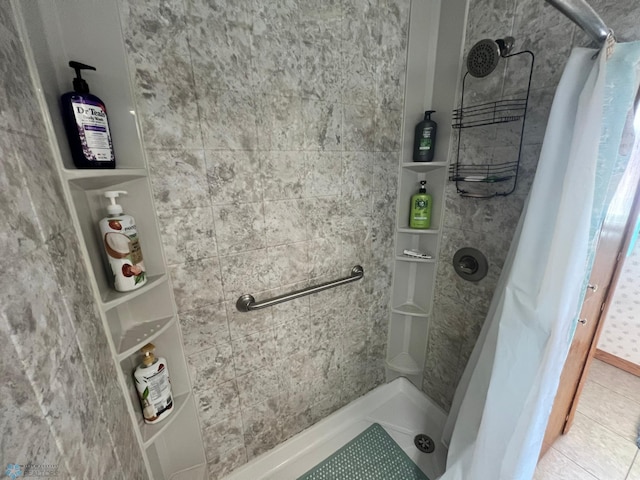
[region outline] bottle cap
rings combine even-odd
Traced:
[[[145,366],[149,366],[153,364],[155,360],[155,357],[153,353],[155,349],[155,346],[151,343],[149,343],[142,347],[141,351],[143,355],[142,362]]]
[[[75,91],[79,93],[90,93],[89,87],[87,83],[81,76],[81,70],[96,70],[96,68],[79,62],[74,61],[70,61],[68,65],[76,71],[76,77],[73,81],[73,86]]]
[[[109,199],[111,203],[107,207],[107,211],[109,215],[119,215],[123,213],[123,209],[122,206],[116,203],[116,199],[122,194],[127,194],[127,191],[106,191],[104,194],[105,197]]]

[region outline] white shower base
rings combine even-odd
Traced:
[[[441,442],[442,431],[446,418],[446,414],[405,378],[399,378],[389,383],[381,386],[349,404],[312,426],[271,450],[254,459],[225,478],[225,480],[294,480],[343,446],[373,423],[379,423],[431,480],[437,479],[445,471],[446,449]],[[436,447],[434,452],[430,454],[421,453],[414,445],[413,440],[417,433],[425,433],[434,440]]]

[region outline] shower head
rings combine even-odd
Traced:
[[[473,76],[479,78],[485,77],[495,70],[499,62],[500,57],[507,56],[513,47],[514,37],[506,37],[503,39],[494,40],[490,39],[483,39],[476,43],[470,50],[467,59],[467,70]]]

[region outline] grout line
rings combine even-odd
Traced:
[[[593,418],[584,411],[581,407],[585,405],[584,403],[579,403],[576,411],[580,413],[587,418],[591,420],[605,428],[609,431],[622,438],[635,444],[637,440],[630,440],[618,432],[613,430],[613,427],[607,424],[603,423],[597,418]],[[640,402],[639,402],[613,390],[608,386],[601,383],[592,378],[588,378],[586,383],[594,383],[600,386],[606,390],[609,395],[613,396],[617,395],[623,399],[627,400],[638,406],[638,411],[640,411]],[[584,398],[585,397],[581,397],[579,402],[583,402]]]
[[[593,480],[601,480],[586,468],[575,461],[571,458],[569,457],[559,450],[552,446],[550,449],[551,450],[563,457],[571,463],[578,467],[580,469],[584,471],[587,475],[591,476]],[[585,479],[588,480],[590,479]]]
[[[630,439],[626,437],[622,434],[612,429],[610,425],[603,423],[597,419],[592,417],[588,415],[578,407],[576,413],[580,414],[584,417],[595,423],[625,442],[629,442],[635,445],[635,441]]]
[[[588,378],[589,383],[590,382],[595,383],[608,390],[608,392],[616,394],[640,406],[640,401],[625,394],[613,389],[610,385],[607,385],[592,378]]]
[[[634,464],[638,457],[638,450],[637,450],[627,472],[626,477],[625,475],[625,480],[629,480],[629,476],[633,467]]]

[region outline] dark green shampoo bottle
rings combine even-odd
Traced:
[[[414,138],[413,161],[416,162],[430,162],[434,160],[437,125],[429,116],[436,111],[425,111],[424,119],[416,125]]]

